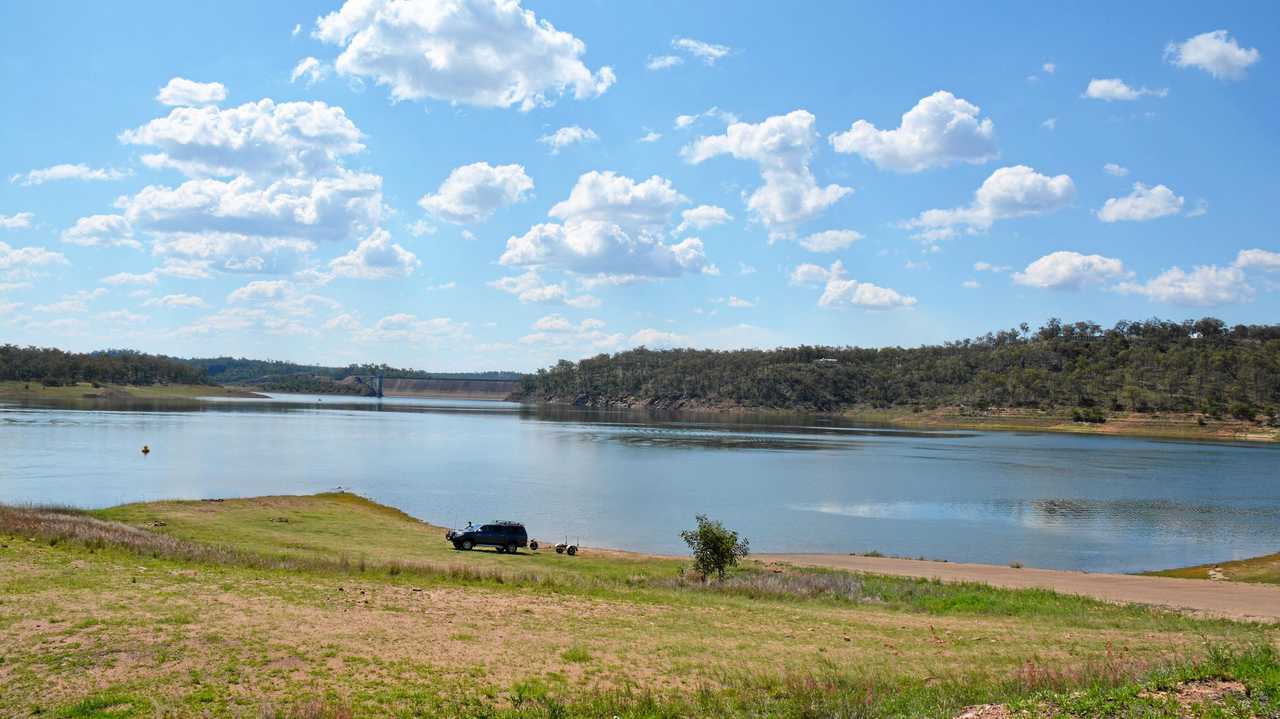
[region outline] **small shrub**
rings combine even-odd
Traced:
[[[705,515],[700,514],[695,517],[698,528],[681,532],[681,537],[692,550],[695,569],[709,578],[713,573],[723,580],[727,568],[737,565],[739,559],[749,555],[748,539],[739,539],[737,532],[725,528],[719,521],[711,520]]]
[[[1072,420],[1075,422],[1084,423],[1101,424],[1106,422],[1106,415],[1102,410],[1096,407],[1085,407],[1072,410]]]
[[[588,651],[584,648],[580,646],[574,646],[561,653],[561,657],[564,661],[572,663],[585,663],[590,661],[591,657]]]
[[[1258,408],[1250,402],[1237,401],[1231,403],[1229,410],[1232,417],[1239,420],[1249,421],[1253,421],[1258,412]]]

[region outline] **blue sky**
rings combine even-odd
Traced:
[[[637,345],[730,347],[814,343],[909,346],[971,336],[1024,322],[1218,316],[1231,323],[1274,322],[1280,305],[1280,243],[1272,216],[1280,201],[1276,53],[1280,10],[1266,3],[1205,5],[839,4],[801,8],[785,4],[386,2],[4,6],[0,123],[0,339],[81,350],[123,346],[178,355],[228,354],[331,363],[374,361],[432,369],[523,369]]]

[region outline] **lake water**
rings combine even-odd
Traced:
[[[0,405],[0,501],[98,507],[139,500],[310,493],[342,486],[440,525],[505,518],[522,520],[537,538],[664,553],[681,552],[678,532],[693,525],[694,513],[707,513],[748,537],[756,551],[861,552],[1096,571],[1139,571],[1240,558],[1280,551],[1280,447],[1026,433],[957,431],[924,432],[862,427],[825,418],[731,418],[720,421],[661,421],[647,416],[483,402],[276,396],[266,400],[232,400],[185,405],[135,405],[115,410]]]

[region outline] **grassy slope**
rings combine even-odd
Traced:
[[[87,395],[96,395],[101,398],[111,400],[129,400],[195,399],[203,397],[251,397],[256,395],[243,389],[213,385],[187,385],[177,384],[142,386],[124,385],[102,385],[95,389],[91,383],[80,383],[72,386],[46,387],[37,382],[0,381],[0,400],[26,401],[60,401],[90,399]]]
[[[809,572],[781,576],[753,568],[739,573],[728,589],[706,589],[677,582],[678,561],[589,551],[574,559],[548,552],[510,556],[484,551],[456,553],[443,541],[441,530],[347,493],[314,496],[128,505],[93,514],[148,529],[126,551],[111,538],[128,532],[110,524],[78,539],[0,518],[0,715],[94,716],[104,706],[120,713],[193,715],[324,714],[324,709],[349,707],[357,714],[481,716],[720,715],[744,712],[790,716],[949,716],[963,705],[998,700],[1020,701],[1037,713],[1050,704],[1094,716],[1099,705],[1142,710],[1163,717],[1157,699],[1140,697],[1132,678],[1168,665],[1176,672],[1146,680],[1159,685],[1189,675],[1239,675],[1254,689],[1251,703],[1221,716],[1267,715],[1279,710],[1280,666],[1264,649],[1242,656],[1208,657],[1209,646],[1245,649],[1277,641],[1276,630],[1032,592]],[[840,589],[800,597],[815,586]]]
[[[1259,557],[1151,573],[1155,575],[1188,578],[1209,579],[1215,569],[1225,580],[1271,584],[1280,584],[1280,553]]]

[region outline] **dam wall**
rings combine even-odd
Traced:
[[[409,379],[385,378],[383,386],[384,397],[423,397],[492,400],[503,400],[520,388],[520,382],[516,380],[464,379]],[[370,378],[346,377],[342,383],[370,383]]]

